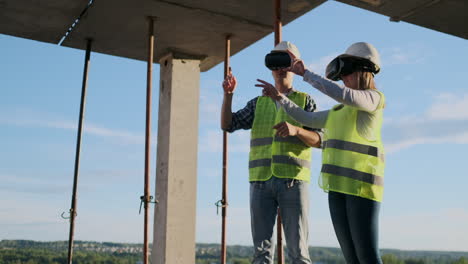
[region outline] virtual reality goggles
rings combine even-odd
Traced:
[[[269,69],[273,71],[287,68],[291,66],[291,59],[290,55],[286,52],[283,52],[275,51],[270,53],[265,56],[265,66]]]
[[[367,72],[371,72],[375,74],[379,72],[379,68],[370,61],[366,59],[359,58],[353,57],[347,57],[343,56],[343,57],[338,56],[329,63],[326,69],[326,77],[331,80],[336,81],[340,80],[341,76],[345,76],[358,71]]]

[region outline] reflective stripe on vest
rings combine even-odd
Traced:
[[[249,169],[259,167],[270,167],[271,165],[271,159],[259,159],[255,160],[249,161]]]
[[[264,137],[266,138],[261,138],[251,139],[250,144],[251,147],[262,146],[267,145],[271,145],[273,141],[273,138],[271,137]]]
[[[289,136],[285,137],[275,136],[275,141],[278,142],[285,142],[299,145],[306,146],[308,146],[305,143],[296,136]]]
[[[310,161],[297,158],[289,156],[281,155],[273,155],[272,158],[273,162],[276,163],[293,165],[305,168],[310,169]]]
[[[368,173],[367,173],[352,169],[328,164],[324,164],[322,167],[321,172],[328,173],[350,178],[364,182],[380,186],[383,186],[383,178],[379,176]]]
[[[310,162],[306,160],[301,159],[288,156],[280,155],[275,155],[270,159],[261,159],[253,160],[249,162],[249,168],[263,167],[267,167],[271,166],[272,161],[275,163],[287,164],[292,165],[298,166],[310,169]]]
[[[297,137],[295,136],[289,136],[285,137],[275,136],[274,140],[277,142],[283,142],[295,144],[300,145],[307,146],[304,142]],[[253,147],[258,146],[269,145],[273,143],[273,138],[271,137],[266,137],[264,138],[260,138],[252,139],[250,142],[250,146]]]
[[[363,154],[365,154],[381,158],[383,162],[384,160],[384,155],[377,147],[368,145],[351,142],[342,140],[334,139],[329,139],[329,140],[322,142],[322,148],[324,149],[329,148],[333,148],[343,150],[351,151]]]

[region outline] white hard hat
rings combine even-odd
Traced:
[[[295,45],[288,41],[282,41],[276,45],[272,51],[288,51],[292,53],[295,57],[299,59],[300,58],[300,54],[298,49]]]
[[[368,43],[364,42],[358,42],[353,44],[346,50],[344,54],[340,55],[340,57],[350,56],[355,57],[363,58],[368,60],[373,63],[376,67],[376,69],[377,73],[380,69],[380,57],[378,52],[376,48],[372,45]]]

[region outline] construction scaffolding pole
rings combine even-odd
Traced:
[[[79,171],[80,160],[81,142],[85,109],[86,97],[87,84],[88,78],[88,70],[90,59],[91,48],[92,40],[87,38],[86,52],[84,64],[84,68],[83,75],[79,117],[77,137],[76,149],[74,169],[74,178],[72,195],[71,208],[69,211],[70,215],[69,217],[70,221],[69,237],[68,250],[68,264],[72,264],[74,235],[75,218],[77,215],[77,190]]]
[[[228,204],[227,193],[227,170],[228,166],[227,159],[228,141],[227,132],[223,130],[223,157],[222,180],[222,198],[221,202],[222,210],[222,225],[221,248],[221,264],[226,264],[226,228],[227,208]],[[229,72],[230,48],[230,36],[228,35],[225,40],[225,49],[224,72],[224,78],[226,78]]]
[[[274,44],[275,46],[282,41],[282,32],[281,9],[281,0],[274,0]],[[277,248],[278,264],[282,264],[284,263],[284,259],[282,237],[282,222],[280,213],[280,209],[278,207],[277,220]]]
[[[274,17],[274,21],[275,41],[274,40],[275,45],[282,41],[282,26],[281,7],[281,0],[274,0],[274,8],[275,12]]]
[[[149,236],[149,232],[148,228],[149,224],[149,205],[151,202],[153,197],[150,194],[150,168],[151,126],[151,114],[152,92],[152,78],[154,54],[154,17],[147,17],[148,25],[148,46],[147,69],[146,112],[146,116],[145,143],[145,158],[144,181],[144,196],[140,197],[141,201],[144,205],[144,232],[143,255],[143,264],[149,264],[149,242],[148,240]]]

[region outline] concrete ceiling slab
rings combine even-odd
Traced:
[[[402,21],[417,25],[431,29],[463,38],[468,39],[468,0],[403,0],[337,0],[337,1],[378,13],[389,17],[391,21]]]
[[[231,34],[231,55],[235,54],[273,31],[274,12],[272,0],[243,1],[235,0],[214,1],[210,0],[142,0],[138,1],[118,0],[96,0],[77,27],[62,44],[66,46],[84,49],[84,39],[89,38],[94,39],[93,50],[97,52],[140,60],[146,60],[147,52],[148,16],[156,17],[154,30],[155,34],[155,62],[170,52],[186,57],[201,58],[201,70],[205,71],[224,60],[224,53],[225,37]],[[282,0],[282,9],[283,23],[286,24],[324,2],[320,0]]]
[[[176,56],[197,58],[201,59],[201,70],[205,71],[224,60],[224,44],[226,35],[231,34],[231,54],[233,55],[269,34],[273,31],[274,11],[273,0],[158,0],[41,0],[0,0],[0,33],[50,43],[58,43],[75,20],[90,3],[92,4],[80,21],[61,45],[85,50],[86,38],[93,38],[93,51],[101,53],[140,60],[146,60],[147,48],[147,16],[156,17],[155,28],[155,62],[172,51]],[[339,0],[338,1],[390,17],[394,21],[404,21],[463,38],[468,40],[468,0]],[[282,16],[284,25],[290,22],[326,1],[324,0],[282,0]]]
[[[0,0],[0,33],[39,41],[57,44],[78,15],[88,5],[88,0]]]

